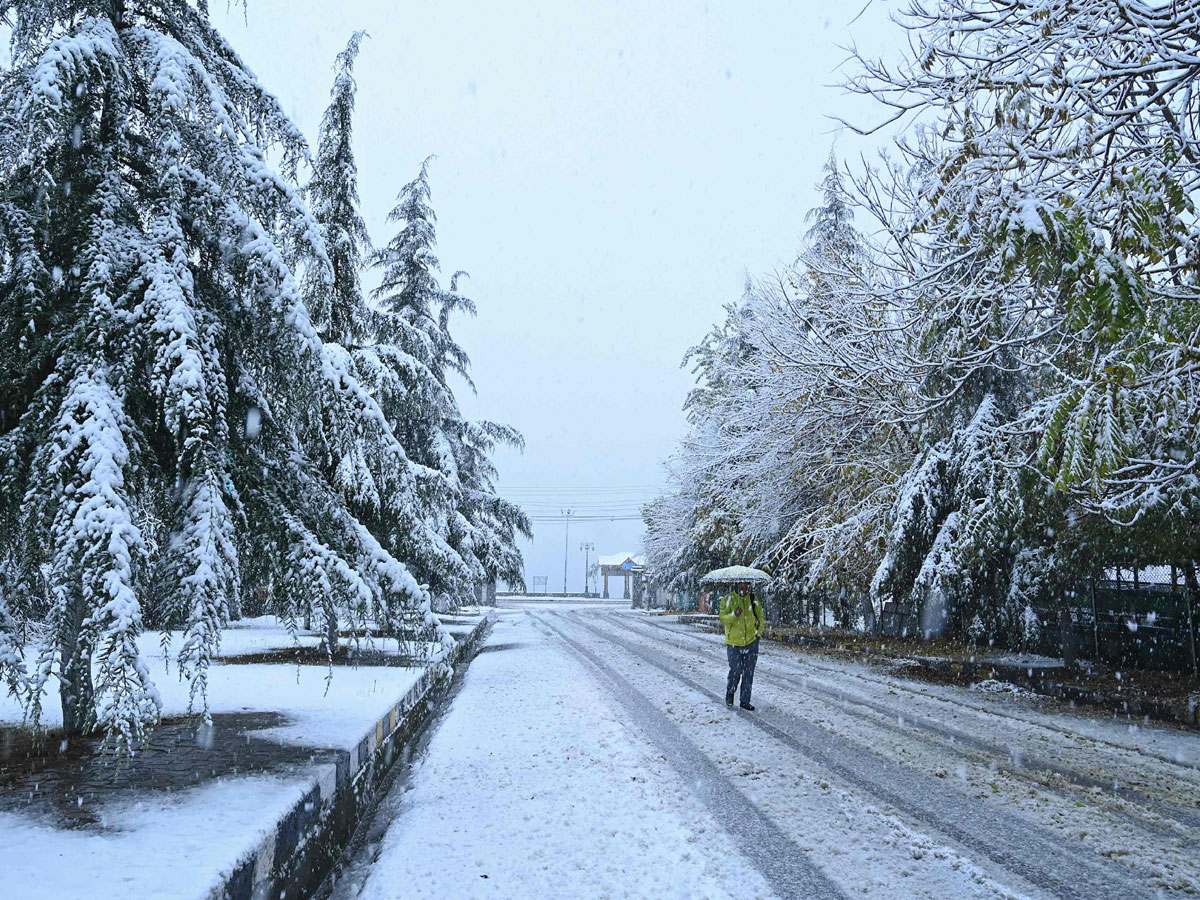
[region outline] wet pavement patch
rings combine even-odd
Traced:
[[[60,733],[48,732],[37,741],[28,729],[0,728],[0,811],[36,812],[61,828],[103,828],[103,804],[147,799],[154,794],[191,789],[214,779],[234,775],[286,774],[315,763],[339,762],[344,751],[284,745],[256,736],[254,732],[290,724],[286,716],[273,712],[214,714],[212,727],[204,727],[195,717],[166,719],[156,728],[148,746],[129,760],[102,753],[100,737],[64,739]]]
[[[521,648],[528,645],[521,642],[511,642],[507,643],[487,644],[478,651],[479,654],[490,653]]]
[[[243,654],[220,656],[217,663],[227,665],[280,664],[313,665],[328,666],[332,662],[332,666],[406,667],[411,668],[427,665],[427,660],[417,656],[399,655],[393,651],[363,648],[358,650],[339,649],[331,661],[325,649],[315,647],[290,647]]]

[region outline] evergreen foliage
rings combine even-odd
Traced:
[[[351,139],[357,33],[341,56],[308,191],[297,187],[298,168],[310,160],[304,138],[209,21],[205,3],[185,0],[0,0],[0,13],[13,24],[12,66],[0,82],[0,564],[6,587],[0,602],[0,677],[25,699],[29,724],[38,726],[45,693],[57,679],[68,734],[100,729],[122,753],[137,748],[157,720],[161,704],[135,641],[146,626],[182,631],[176,657],[197,709],[207,715],[207,672],[226,622],[250,605],[291,619],[318,613],[332,654],[340,623],[416,639],[450,640],[432,613],[432,591],[463,598],[471,580],[520,570],[514,535],[529,531],[523,513],[495,498],[490,454],[497,442],[520,443],[512,430],[461,422],[445,372],[466,372],[466,355],[448,338],[448,314],[470,302],[414,277],[434,236],[420,234],[391,284],[397,299],[376,309],[364,300],[359,279],[369,240],[360,214]],[[412,224],[418,232],[433,220],[426,205]]]
[[[468,356],[449,332],[450,319],[455,312],[475,313],[475,304],[457,290],[460,271],[446,290],[438,282],[439,261],[436,255],[436,215],[430,205],[429,158],[412,181],[403,187],[388,218],[399,227],[393,238],[371,256],[371,263],[382,275],[374,294],[373,331],[379,341],[371,356],[380,407],[400,438],[416,471],[417,490],[427,508],[439,511],[423,534],[399,520],[386,534],[440,596],[461,595],[470,584],[500,578],[515,584],[523,580],[514,537],[531,534],[531,525],[523,512],[495,494],[495,471],[489,459],[497,444],[523,447],[521,435],[509,427],[486,422],[472,423],[463,419],[449,379],[457,374],[471,387]]]

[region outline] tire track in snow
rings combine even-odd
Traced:
[[[1123,871],[1102,861],[1080,858],[1061,840],[1045,830],[993,808],[984,808],[963,794],[796,717],[781,712],[774,715],[786,728],[774,724],[761,713],[744,717],[748,723],[838,776],[846,783],[881,800],[902,813],[1061,900],[1156,900],[1160,893],[1130,882]],[[717,703],[724,702],[718,694],[660,661],[642,647],[574,616],[570,621]]]
[[[600,680],[637,725],[653,742],[685,783],[690,784],[695,794],[732,838],[744,856],[759,872],[781,900],[849,900],[807,857],[806,853],[784,834],[778,826],[728,781],[709,757],[681,731],[679,727],[625,678],[591,651],[571,638],[540,616],[527,611],[537,625],[545,629],[590,665],[602,676]]]
[[[906,724],[950,743],[940,744],[925,738],[927,742],[941,749],[966,758],[963,745],[993,758],[997,770],[1011,777],[1035,781],[1038,785],[1066,797],[1075,796],[1063,787],[1040,782],[1033,777],[1036,772],[1051,772],[1078,787],[1101,791],[1140,807],[1145,807],[1188,828],[1200,829],[1200,813],[1158,801],[1135,789],[1119,786],[1114,789],[1112,781],[1099,779],[1035,754],[1022,754],[1021,764],[1004,762],[1012,756],[1008,749],[959,729],[939,724],[911,711],[891,708],[885,704],[813,682],[808,676],[770,670],[755,677],[768,683],[784,683],[808,693],[820,701],[869,723],[906,736],[923,737],[890,721],[901,714]],[[713,642],[654,623],[610,614],[605,618],[624,624],[628,621],[642,627],[658,629],[672,635],[686,637],[707,649],[716,648]],[[1130,816],[1127,812],[1116,810],[1133,825],[1169,836],[1177,836],[1177,831],[1170,826]],[[864,707],[885,717],[886,721],[880,722],[852,706]],[[677,648],[686,652],[682,644],[676,644]],[[991,713],[1002,717],[1003,713]]]

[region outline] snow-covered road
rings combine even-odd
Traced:
[[[507,609],[404,786],[385,802],[387,831],[364,851],[334,892],[336,900],[423,897],[614,897],[1147,898],[1199,895],[1200,741],[1192,734],[1046,710],[1037,703],[903,681],[864,667],[764,646],[755,682],[756,714],[726,709],[722,701],[724,654],[718,637],[609,605],[540,604]]]

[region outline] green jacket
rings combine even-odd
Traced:
[[[742,597],[734,591],[721,598],[719,608],[719,618],[725,630],[726,644],[734,646],[747,646],[762,636],[764,629],[763,607],[761,601],[750,596]],[[741,615],[736,614],[737,609],[741,609]]]

